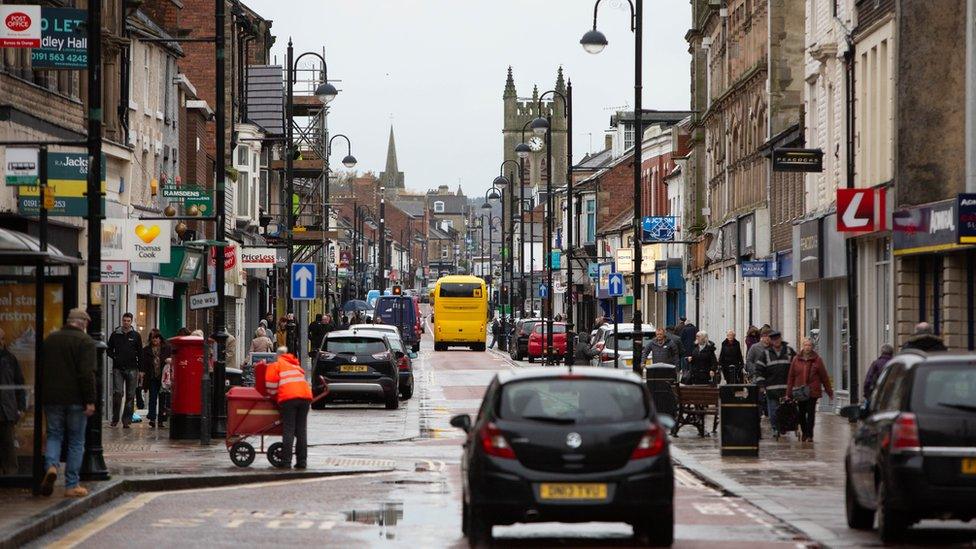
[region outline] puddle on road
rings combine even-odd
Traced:
[[[395,527],[403,518],[404,514],[402,502],[387,502],[382,504],[378,509],[364,509],[340,512],[345,516],[346,522],[351,522],[363,525],[373,525],[378,527],[380,537],[387,539],[396,539],[396,533]]]

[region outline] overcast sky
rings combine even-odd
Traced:
[[[559,64],[574,86],[574,147],[577,160],[591,149],[600,150],[611,113],[618,108],[633,107],[633,36],[629,29],[629,9],[626,0],[603,0],[599,27],[611,43],[601,55],[588,55],[577,42],[592,25],[593,0],[244,0],[248,6],[274,22],[272,29],[277,39],[273,54],[282,65],[289,36],[294,40],[296,53],[325,48],[330,77],[342,93],[331,105],[330,130],[350,136],[361,171],[372,170],[378,174],[384,168],[390,124],[395,126],[398,160],[408,188],[424,190],[446,183],[454,188],[460,183],[466,194],[484,194],[502,161],[503,92],[507,67],[511,64],[519,97],[528,97],[537,82],[542,92],[553,88]],[[690,58],[684,36],[690,25],[690,0],[654,0],[645,2],[644,55],[644,108],[688,109]],[[332,165],[337,166],[344,153],[337,139]]]

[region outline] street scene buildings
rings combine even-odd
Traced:
[[[971,545],[973,508],[918,511],[967,498],[976,474],[972,358],[976,352],[976,0],[763,0],[561,1],[559,11],[511,0],[536,19],[543,42],[516,55],[485,36],[486,29],[505,27],[499,43],[533,31],[489,1],[451,12],[440,0],[408,6],[389,0],[342,8],[304,0],[0,0],[0,455],[0,546],[65,543],[115,547],[139,539],[129,526],[86,525],[85,513],[152,514],[148,538],[160,545],[216,542],[442,546],[500,544],[585,545],[606,541],[662,546],[729,540],[747,546]],[[656,512],[612,517],[623,525],[551,526],[601,517],[605,505]],[[557,386],[575,378],[621,382],[612,394]],[[274,419],[265,430],[237,435],[254,407]],[[416,62],[362,68],[375,49]],[[906,491],[901,475],[917,474],[936,487],[923,496]],[[940,367],[949,368],[944,388],[927,390],[922,383]],[[536,463],[525,457],[546,435],[556,441]],[[175,489],[212,514],[181,509]],[[609,456],[624,438],[629,446],[618,469]],[[583,519],[559,506],[569,501],[593,512]],[[249,519],[260,534],[247,539],[235,529]],[[114,500],[127,491],[142,491],[128,508]],[[87,503],[54,506],[51,492]],[[273,467],[243,471],[262,453]],[[478,470],[485,459],[505,460],[498,470]],[[405,35],[379,34],[394,19]],[[296,496],[305,484],[313,488],[312,504]],[[373,99],[344,103],[356,90]],[[638,421],[640,430],[605,437]],[[441,13],[450,29],[429,27]]]

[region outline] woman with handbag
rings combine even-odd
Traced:
[[[809,339],[803,339],[800,352],[795,356],[791,364],[788,376],[786,395],[798,403],[799,420],[803,442],[812,442],[815,422],[816,406],[818,399],[822,397],[824,390],[832,400],[834,395],[824,363],[820,356],[815,352],[813,342]]]

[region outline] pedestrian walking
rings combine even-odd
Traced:
[[[799,421],[803,442],[813,442],[817,402],[825,391],[832,400],[834,395],[825,366],[821,357],[815,352],[813,341],[806,337],[801,344],[801,351],[794,358],[789,369],[786,395],[797,403],[799,415]]]
[[[687,384],[692,385],[708,385],[713,383],[714,376],[717,372],[717,366],[716,349],[714,343],[710,341],[706,332],[701,331],[696,334],[695,342],[690,354],[687,358],[688,363]]]
[[[727,334],[726,339],[722,341],[718,360],[724,380],[726,384],[738,384],[743,382],[743,371],[744,361],[741,344],[736,338],[735,332],[730,330]]]
[[[666,330],[662,327],[658,327],[655,335],[642,350],[641,357],[641,364],[644,364],[649,357],[652,364],[667,364],[677,366],[680,359],[680,354],[677,344],[667,336]]]
[[[863,388],[862,397],[866,402],[870,400],[872,393],[881,374],[894,354],[894,349],[892,345],[888,344],[881,345],[879,357],[874,360],[866,373]]]
[[[83,457],[87,419],[95,412],[96,390],[95,380],[96,360],[96,347],[94,341],[86,332],[90,318],[83,308],[70,310],[64,327],[48,336],[44,341],[44,354],[41,366],[45,381],[42,391],[46,428],[45,473],[41,485],[41,494],[47,496],[52,495],[64,446],[68,446],[65,465],[65,497],[85,497],[89,492],[79,484],[79,475]]]
[[[782,399],[787,395],[787,387],[790,367],[796,352],[783,340],[780,331],[773,330],[769,334],[770,345],[765,351],[764,361],[759,367],[757,374],[762,377],[765,383],[767,404],[769,417],[772,427],[774,438],[779,439],[779,432],[776,412]]]
[[[133,327],[133,314],[127,311],[122,317],[122,324],[114,330],[108,341],[107,355],[113,360],[113,375],[112,379],[113,401],[111,426],[115,427],[119,424],[120,412],[123,428],[129,429],[132,421],[134,409],[134,402],[138,384],[139,362],[142,352],[142,339],[139,333]]]
[[[307,332],[308,342],[308,355],[311,356],[320,348],[326,332],[323,317],[324,319],[324,314],[316,314],[313,321],[308,326]]]
[[[158,329],[151,329],[147,344],[143,349],[140,361],[141,370],[140,374],[141,386],[148,388],[148,412],[147,417],[150,428],[155,428],[158,416],[160,428],[164,427],[167,416],[163,414],[157,414],[162,382],[162,373],[166,360],[170,358],[172,354],[171,346],[164,339]]]
[[[349,318],[347,315],[343,314],[340,319],[339,325],[339,329],[342,330],[346,330],[349,328],[350,324]]]
[[[765,364],[765,351],[770,347],[770,340],[769,336],[773,331],[769,328],[763,328],[760,332],[760,338],[758,342],[749,348],[746,354],[745,365],[745,371],[747,379],[758,384],[763,388],[764,385],[758,373],[760,368]]]
[[[685,357],[689,355],[693,350],[696,344],[696,338],[699,330],[693,323],[689,322],[686,318],[682,317],[680,320],[679,327],[676,328],[676,333],[681,341],[683,351],[682,356]],[[688,370],[688,363],[681,365],[682,369]]]
[[[15,445],[15,427],[26,411],[27,401],[27,395],[23,373],[17,360],[7,347],[4,330],[0,329],[0,475],[14,475],[18,473],[18,466]]]
[[[490,322],[490,330],[491,340],[489,344],[489,348],[494,348],[495,345],[500,336],[500,332],[501,328],[499,323],[496,318],[492,318]]]
[[[277,349],[278,359],[268,367],[266,373],[266,386],[271,397],[275,398],[280,410],[283,432],[282,441],[283,447],[281,460],[285,467],[291,467],[293,451],[296,459],[295,468],[302,469],[307,468],[307,418],[312,397],[311,388],[305,378],[305,373],[296,357],[288,352],[287,348],[282,346]]]
[[[934,334],[933,326],[926,322],[921,322],[916,325],[914,335],[910,337],[902,347],[902,350],[915,349],[927,352],[944,351],[948,350],[942,338]]]
[[[276,348],[284,346],[287,347],[288,341],[288,319],[285,317],[281,317],[276,325],[275,338]]]
[[[251,341],[249,353],[266,353],[273,352],[275,348],[274,343],[267,335],[266,331],[263,327],[259,327],[255,332],[254,338]]]
[[[747,331],[747,335],[745,340],[746,350],[747,354],[751,347],[760,341],[760,336],[761,336],[759,328],[754,326],[750,326]]]

